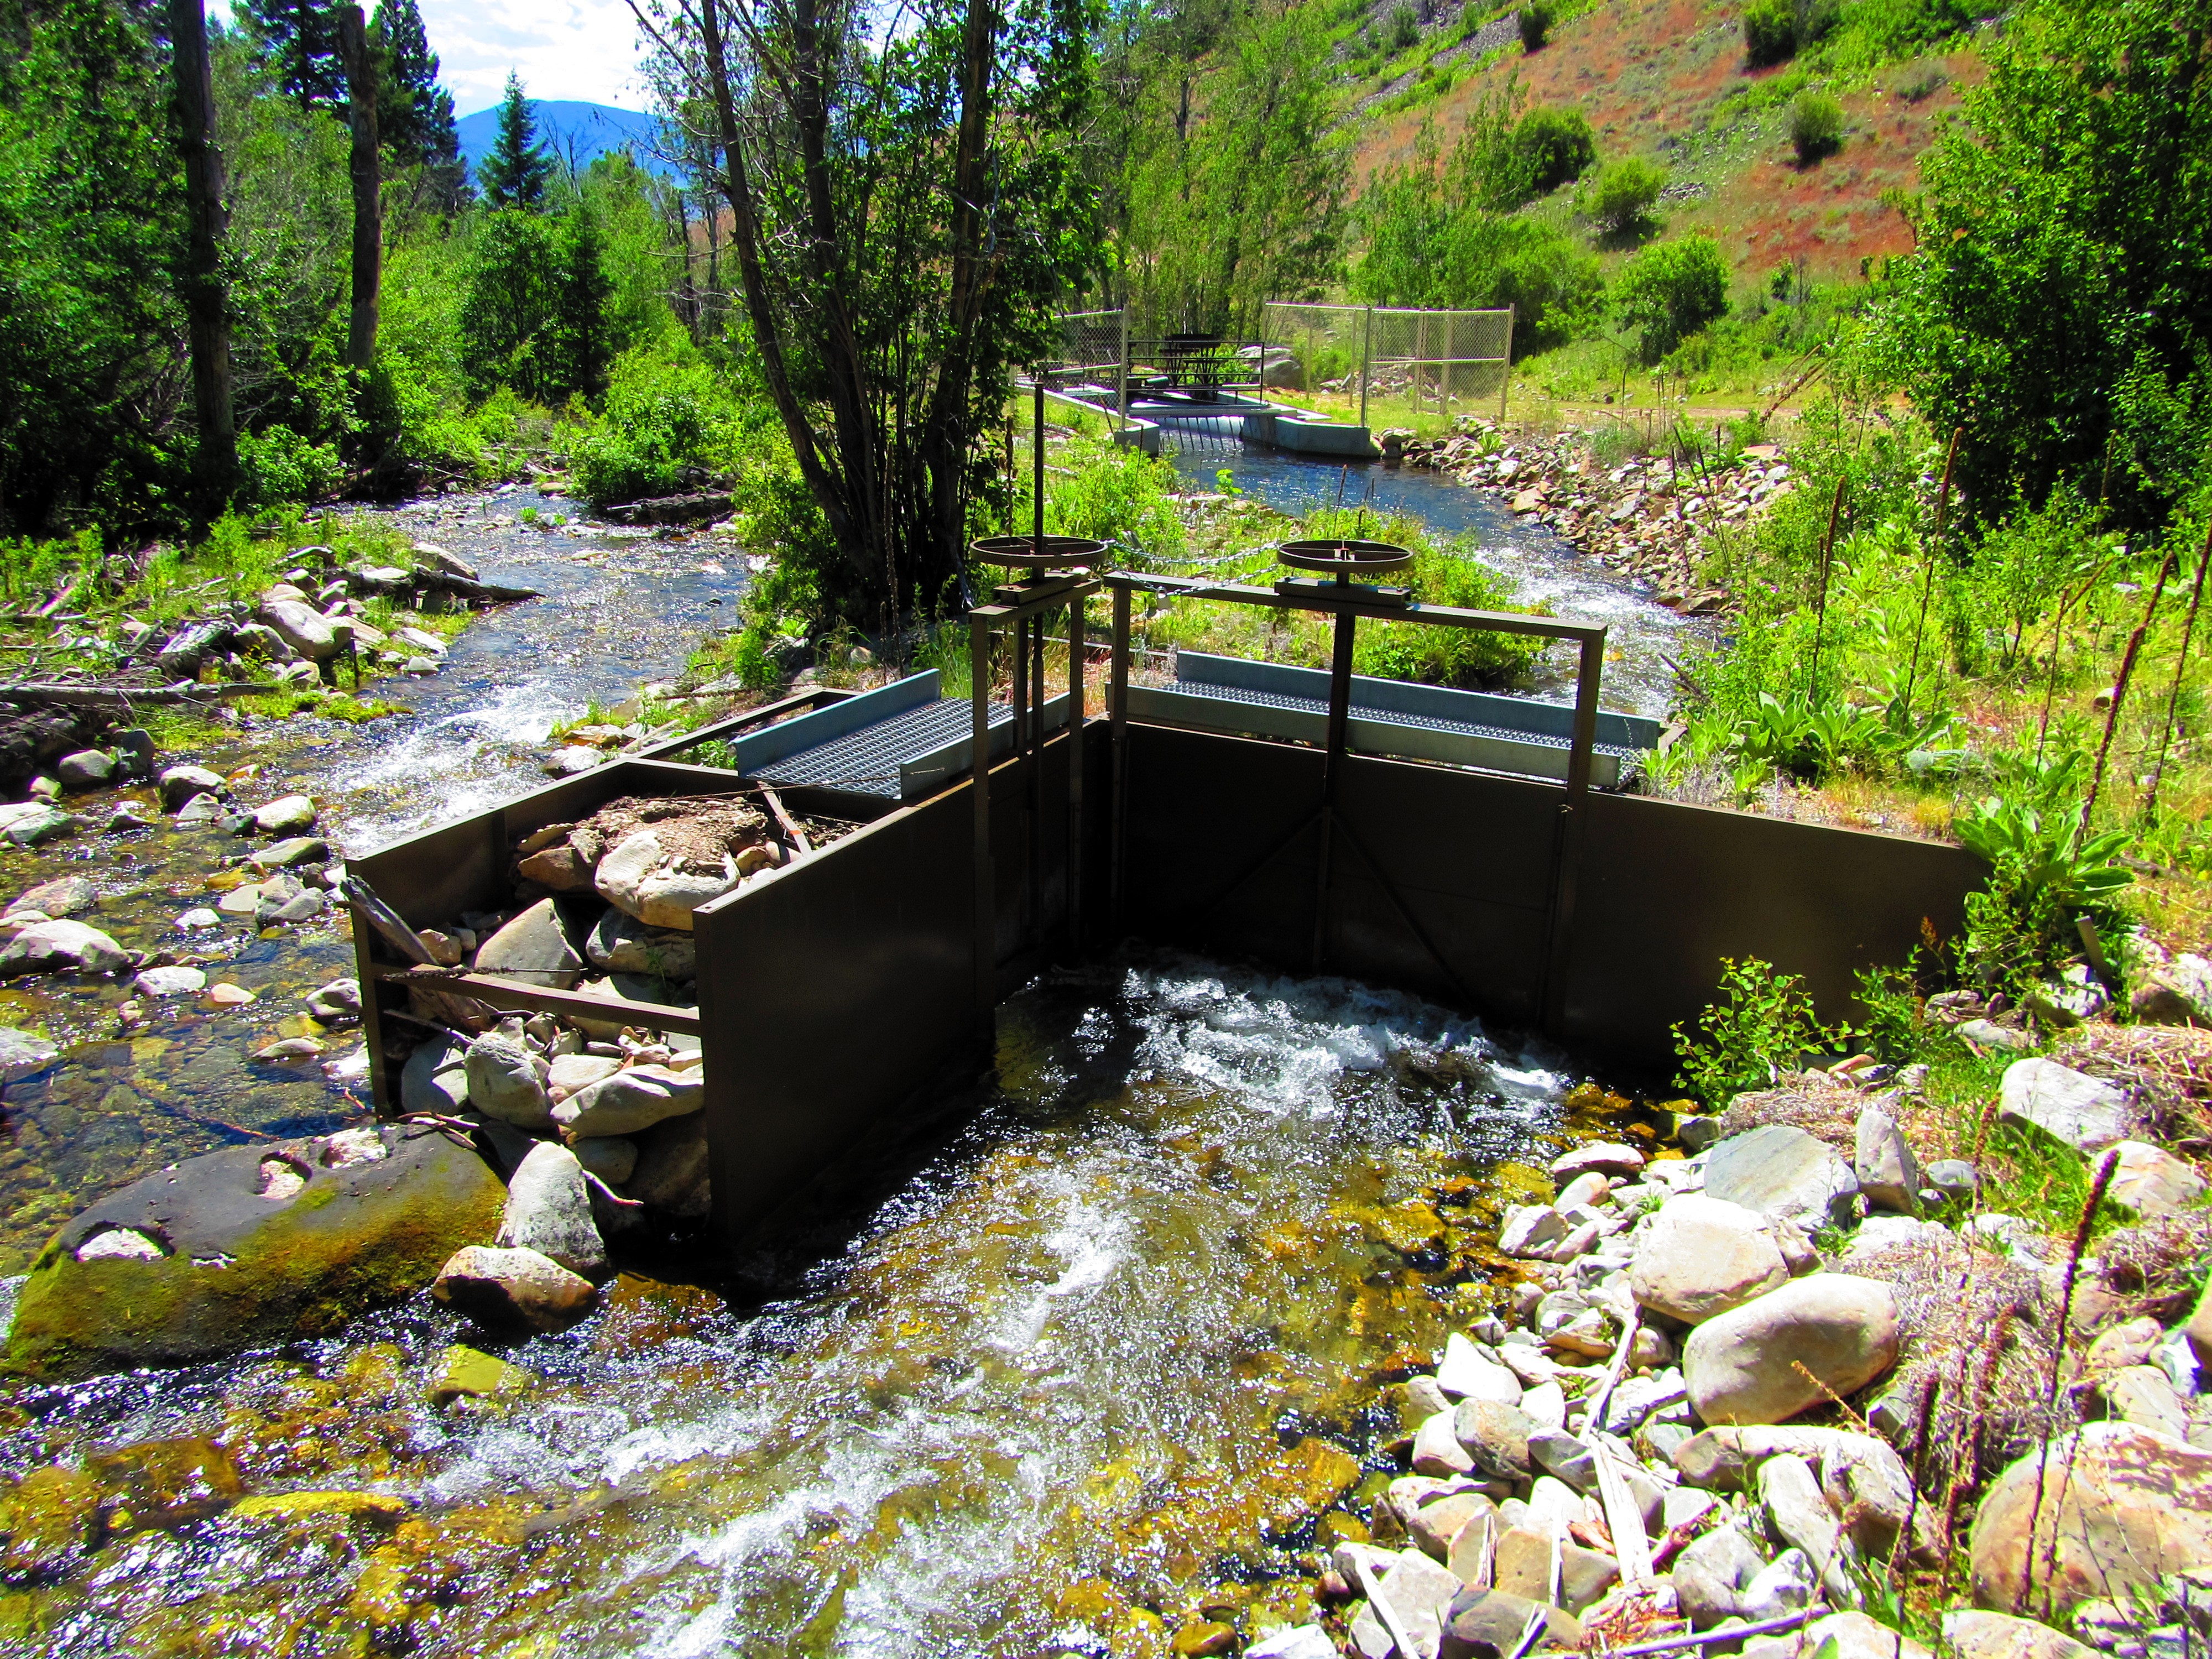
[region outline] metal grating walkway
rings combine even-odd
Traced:
[[[1569,736],[1488,725],[1364,704],[1355,697],[1349,710],[1352,716],[1405,726],[1563,750],[1572,748]],[[1327,717],[1328,700],[1205,681],[1176,680],[1161,688],[1188,695]],[[1616,757],[1624,761],[1640,760],[1646,751],[1636,746],[1596,742],[1592,752]]]
[[[751,774],[775,784],[809,785],[897,799],[901,797],[901,763],[916,759],[972,736],[973,704],[968,698],[945,698],[903,711],[852,732],[767,763]],[[992,722],[1012,718],[1009,706],[994,702],[989,714]]]

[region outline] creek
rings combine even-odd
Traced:
[[[1419,1000],[1336,980],[1298,980],[1144,953],[1039,980],[1001,1011],[995,1072],[858,1146],[756,1253],[712,1274],[681,1244],[637,1257],[584,1326],[497,1349],[532,1379],[515,1394],[434,1404],[431,1388],[448,1346],[487,1339],[423,1297],[357,1322],[340,1337],[198,1366],[0,1391],[8,1477],[154,1441],[202,1459],[190,1502],[15,1498],[16,1535],[76,1540],[0,1575],[0,1650],[59,1654],[903,1655],[1164,1652],[1167,1633],[1209,1610],[1247,1627],[1303,1615],[1319,1512],[1363,1504],[1394,1471],[1380,1390],[1488,1304],[1502,1206],[1547,1188],[1541,1165],[1580,1138],[1651,1133],[1559,1054]],[[44,1024],[70,1047],[54,1071],[8,1088],[0,1160],[1,1272],[17,1272],[55,1225],[102,1191],[179,1158],[252,1136],[327,1132],[366,1110],[312,1065],[276,1068],[246,1058],[273,1036],[313,1031],[299,1000],[352,963],[337,926],[183,941],[175,915],[210,901],[209,868],[239,845],[216,831],[163,829],[0,858],[8,891],[65,870],[103,886],[97,924],[139,950],[189,943],[261,999],[236,1013],[168,1006],[118,1038],[119,986],[45,979],[0,993],[8,1024]],[[744,554],[729,541],[516,527],[520,507],[564,508],[520,492],[405,508],[411,529],[546,597],[473,623],[436,678],[379,687],[409,712],[355,727],[299,717],[200,758],[262,766],[256,798],[301,789],[326,804],[325,830],[349,853],[532,787],[550,728],[670,671],[745,580]],[[229,1501],[305,1492],[346,1495],[297,1505]]]
[[[1513,515],[1493,495],[1428,470],[1325,464],[1203,430],[1176,433],[1172,463],[1193,483],[1212,489],[1224,470],[1234,487],[1286,514],[1302,515],[1325,505],[1367,506],[1379,517],[1410,514],[1438,538],[1465,538],[1476,558],[1511,580],[1515,604],[1540,606],[1558,616],[1603,623],[1609,627],[1602,700],[1608,709],[1656,717],[1666,715],[1676,690],[1668,658],[1679,655],[1701,627],[1657,604],[1648,586],[1584,556],[1549,529]],[[1568,652],[1548,653],[1523,695],[1571,702],[1576,669]]]

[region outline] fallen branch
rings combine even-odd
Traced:
[[[1779,1632],[1796,1628],[1828,1613],[1830,1608],[1818,1602],[1801,1612],[1760,1623],[1716,1630],[1702,1634],[1686,1635],[1612,1650],[1611,1659],[1632,1659],[1632,1656],[1649,1656],[1737,1641],[1750,1637]]]
[[[450,573],[425,568],[414,572],[415,584],[423,589],[445,592],[458,597],[495,603],[515,602],[543,597],[538,590],[491,584],[456,575]]]
[[[214,684],[181,684],[155,687],[120,687],[45,683],[0,684],[0,700],[26,704],[91,708],[125,712],[140,704],[173,705],[282,692],[286,688],[258,681]]]

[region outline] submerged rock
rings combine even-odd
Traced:
[[[60,1052],[58,1045],[48,1039],[10,1028],[0,1028],[0,1085],[15,1082],[48,1069],[56,1063]]]
[[[82,923],[64,920],[43,922],[27,927],[0,951],[0,978],[44,972],[72,971],[92,973],[116,973],[132,967],[139,958],[138,954],[126,950],[107,934]]]
[[[163,808],[174,813],[193,799],[205,793],[219,797],[228,793],[228,784],[221,775],[205,768],[180,764],[163,770],[158,783]]]
[[[360,1130],[341,1136],[230,1148],[185,1161],[114,1193],[66,1224],[33,1263],[0,1370],[48,1377],[81,1375],[108,1366],[173,1363],[331,1331],[366,1309],[403,1298],[422,1288],[457,1248],[492,1236],[505,1200],[504,1190],[472,1148],[426,1126],[389,1126],[369,1132],[382,1155],[368,1156]],[[118,1233],[151,1243],[155,1250],[103,1251],[99,1241]]]
[[[69,918],[96,908],[99,892],[92,882],[82,877],[70,876],[47,880],[24,891],[7,909],[10,918],[23,913],[35,913],[47,919]]]

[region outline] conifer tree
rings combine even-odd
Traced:
[[[343,69],[339,58],[336,9],[330,0],[239,0],[233,15],[284,91],[305,107],[343,108],[345,100]]]
[[[417,0],[382,0],[371,23],[371,40],[380,59],[378,125],[380,137],[398,167],[423,167],[432,196],[443,206],[457,205],[468,191],[467,171],[460,161],[452,94],[438,84],[440,58],[430,49]]]
[[[497,133],[491,151],[478,169],[477,178],[489,204],[495,209],[515,208],[532,212],[543,206],[553,163],[537,142],[535,123],[521,81],[510,70],[498,117]]]

